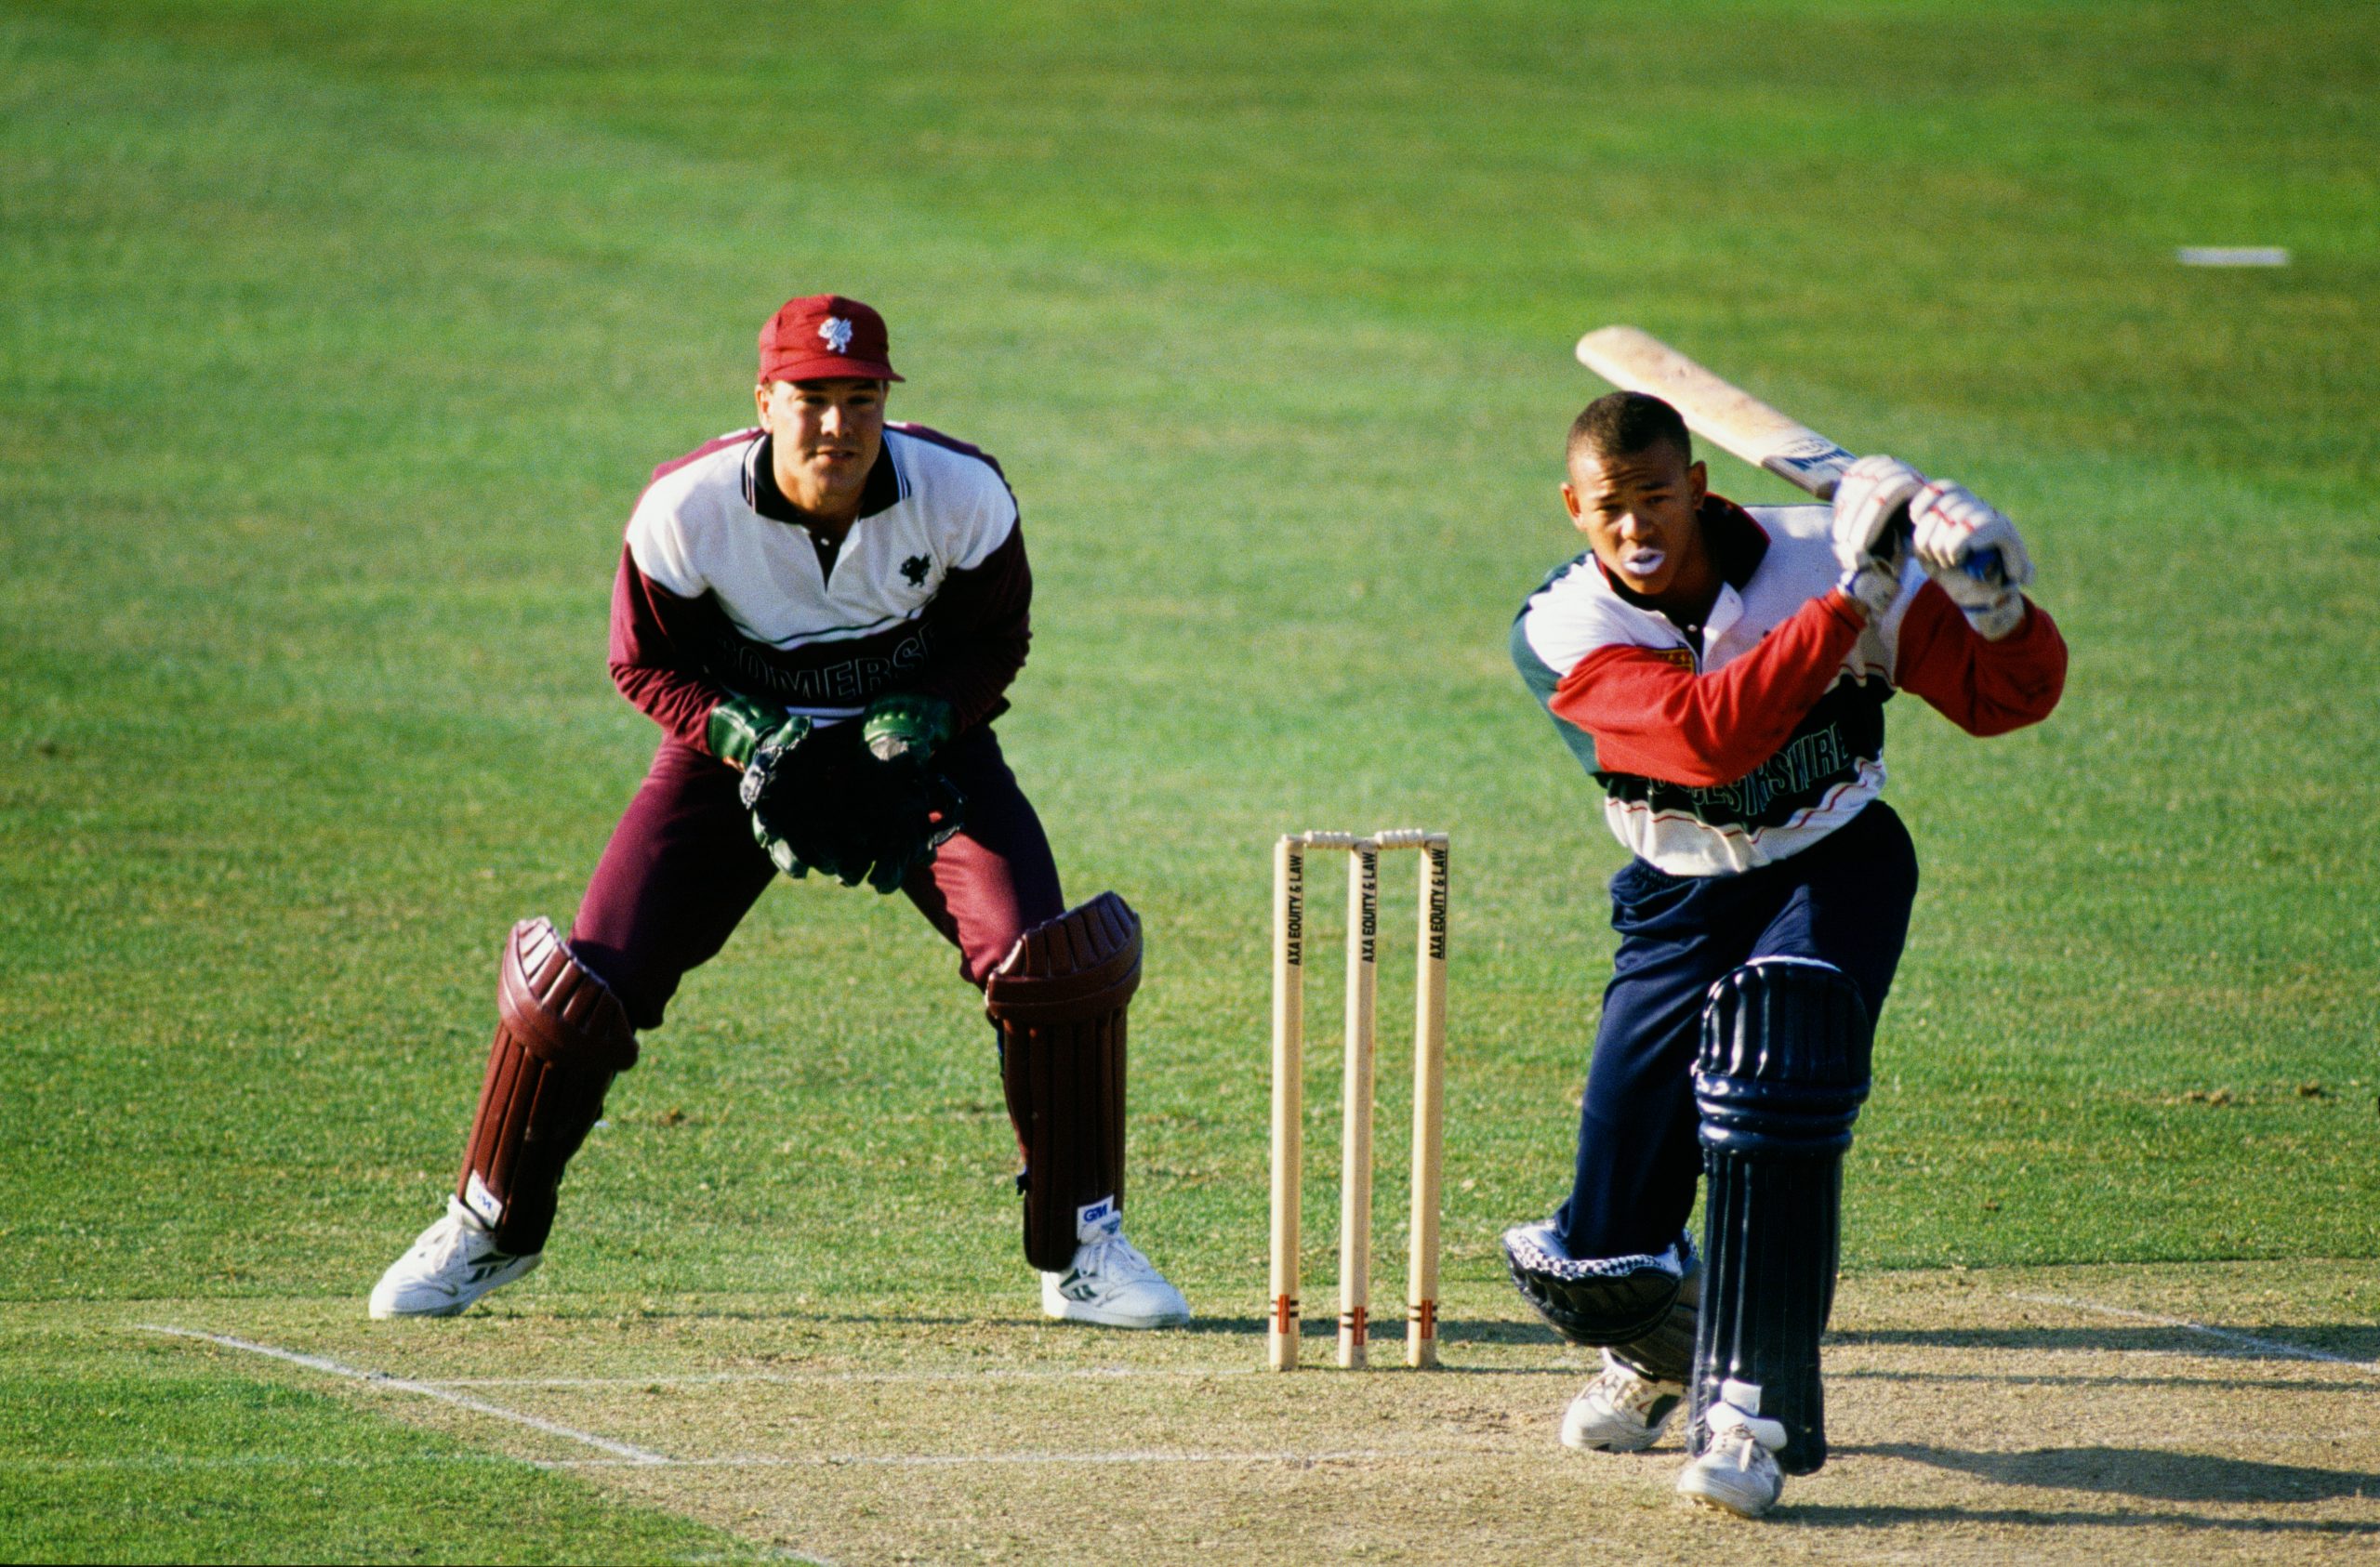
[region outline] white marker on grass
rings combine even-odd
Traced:
[[[2177,261],[2186,266],[2222,268],[2255,267],[2282,267],[2290,264],[2291,255],[2286,247],[2181,247],[2177,252]]]

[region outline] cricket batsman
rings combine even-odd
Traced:
[[[498,1021],[456,1187],[444,1213],[382,1276],[368,1299],[372,1318],[454,1315],[542,1261],[563,1172],[687,972],[712,957],[774,877],[812,874],[905,896],[956,950],[997,1034],[1004,1096],[1023,1152],[1024,1244],[1049,1317],[1137,1328],[1186,1322],[1184,1298],[1123,1235],[1126,1012],[1142,969],[1140,921],[1112,891],[1069,911],[1040,820],[1005,762],[992,725],[1028,652],[1031,580],[1016,502],[997,462],[975,447],[885,415],[892,370],[885,322],[866,303],[827,294],[787,301],[760,332],[756,422],[659,467],[631,514],[612,601],[609,659],[615,685],[663,731],[655,759],[604,850],[566,938],[541,917],[514,927],[499,962]]]
[[[1503,1247],[1519,1289],[1568,1340],[1602,1348],[1605,1369],[1567,1407],[1561,1440],[1573,1448],[1633,1453],[1652,1446],[1683,1403],[1691,1455],[1677,1488],[1688,1499],[1750,1519],[1777,1503],[1787,1473],[1813,1473],[1826,1458],[1818,1350],[1836,1280],[1841,1159],[1869,1086],[1871,1032],[1903,948],[1918,873],[1909,833],[1883,799],[1884,707],[1897,690],[1913,692],[1972,735],[1996,735],[2047,718],[2063,691],[2067,649],[2049,616],[2022,595],[2033,568],[2012,522],[1965,490],[1878,455],[1852,464],[1831,504],[1745,508],[1712,494],[1679,413],[1659,398],[1624,390],[1593,402],[1570,428],[1562,498],[1591,549],[1554,573],[1522,605],[1510,641],[1519,674],[1604,794],[1605,821],[1633,856],[1609,882],[1618,947],[1589,1066],[1570,1194],[1549,1219],[1508,1230]],[[1705,1229],[1699,1250],[1684,1229],[1706,1169]]]

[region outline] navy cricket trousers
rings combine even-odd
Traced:
[[[1661,1254],[1679,1238],[1691,1210],[1701,1163],[1691,1074],[1699,1050],[1700,1016],[1711,984],[1754,956],[1791,955],[1822,960],[1843,969],[1860,989],[1872,1019],[1880,1014],[1905,941],[1918,877],[1913,847],[1897,815],[1879,799],[1818,844],[1782,862],[1738,875],[1675,877],[1634,858],[1611,878],[1612,924],[1621,938],[1605,998],[1583,1099],[1573,1192],[1554,1220],[1569,1257],[1584,1259]]]

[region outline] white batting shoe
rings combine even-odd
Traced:
[[[1085,1234],[1065,1272],[1041,1272],[1042,1308],[1047,1318],[1129,1328],[1177,1327],[1189,1322],[1189,1310],[1184,1297],[1122,1233],[1120,1213],[1110,1209],[1104,1218],[1078,1232]]]
[[[1675,1484],[1678,1494],[1699,1506],[1749,1519],[1761,1518],[1780,1498],[1784,1478],[1774,1454],[1786,1441],[1782,1423],[1751,1415],[1726,1402],[1712,1404],[1706,1420],[1711,1431],[1709,1447],[1687,1465]]]
[[[542,1260],[542,1253],[514,1255],[498,1250],[489,1231],[465,1208],[450,1196],[446,1215],[423,1231],[410,1249],[388,1268],[370,1293],[367,1309],[372,1319],[426,1316],[441,1317],[459,1314],[486,1294],[534,1271]]]
[[[1562,1444],[1574,1449],[1624,1453],[1643,1452],[1657,1442],[1685,1399],[1687,1388],[1682,1383],[1651,1379],[1620,1363],[1606,1351],[1606,1369],[1572,1400],[1566,1412],[1561,1429]]]

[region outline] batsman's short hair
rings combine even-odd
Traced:
[[[1603,396],[1589,403],[1572,423],[1566,446],[1566,464],[1585,452],[1600,457],[1633,455],[1666,442],[1689,463],[1694,455],[1685,420],[1670,403],[1646,393],[1623,390]]]

